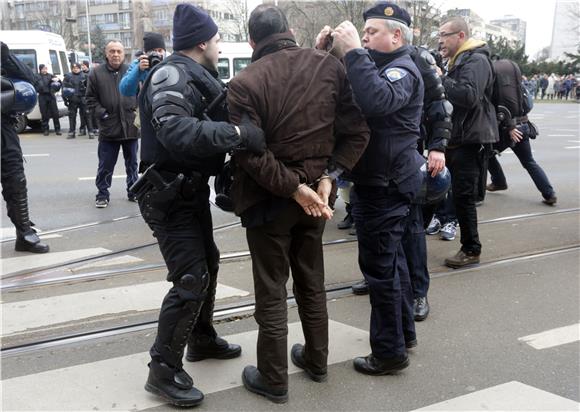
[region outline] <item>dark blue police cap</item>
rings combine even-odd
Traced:
[[[397,21],[406,25],[410,27],[411,23],[411,18],[408,12],[397,5],[393,3],[387,2],[379,2],[374,6],[367,10],[363,13],[363,17],[365,21],[372,18],[386,19],[391,20]]]

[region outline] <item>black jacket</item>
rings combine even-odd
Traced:
[[[53,74],[48,73],[44,74],[36,74],[35,85],[34,83],[36,89],[39,94],[49,96],[54,96],[54,91],[52,91],[50,85],[54,76]]]
[[[465,52],[459,55],[454,65],[444,78],[443,83],[449,100],[453,106],[453,114],[452,118],[453,128],[448,147],[452,148],[467,144],[482,144],[493,143],[499,141],[498,128],[495,110],[491,102],[494,76],[489,58],[489,50],[487,46],[481,46]]]
[[[63,83],[63,88],[70,88],[74,89],[74,93],[73,97],[79,100],[85,96],[87,87],[87,75],[81,71],[77,75],[73,72],[69,73],[64,76]]]
[[[89,73],[86,95],[88,108],[94,112],[99,124],[99,140],[124,140],[135,139],[139,137],[139,133],[137,128],[134,124],[136,114],[137,104],[136,97],[127,97],[120,94],[118,86],[121,79],[129,66],[123,63],[117,71],[107,64],[102,64]]]
[[[217,78],[217,73],[212,73],[192,59],[175,52],[152,69],[141,90],[139,100],[142,133],[141,162],[141,170],[155,162],[156,169],[187,174],[198,172],[206,178],[222,171],[226,153],[239,146],[242,142],[234,126],[227,122],[228,116],[225,102],[208,114],[212,120],[207,120],[203,114],[208,105],[223,91],[224,85]],[[164,77],[171,72],[172,76]]]

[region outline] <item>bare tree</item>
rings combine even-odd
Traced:
[[[70,1],[53,1],[45,3],[38,3],[39,7],[44,5],[43,8],[35,10],[30,13],[31,18],[36,21],[35,26],[30,29],[37,29],[49,31],[58,34],[62,36],[68,49],[74,49],[78,47],[78,33],[76,25],[76,16],[72,13],[76,14],[76,2]]]
[[[247,41],[248,39],[248,25],[249,15],[251,12],[248,8],[247,0],[227,0],[223,2],[224,9],[234,18],[230,26],[230,34],[234,35],[240,42]]]

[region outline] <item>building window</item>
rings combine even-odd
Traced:
[[[124,32],[120,33],[120,40],[124,47],[128,49],[133,47],[132,33],[130,32]]]
[[[86,32],[87,30],[87,21],[86,16],[79,16],[78,19],[78,30]]]
[[[131,19],[132,17],[130,12],[122,12],[124,13],[119,13],[118,17],[118,21],[122,28],[130,28],[131,26]]]
[[[117,14],[115,14],[109,13],[111,14],[106,14],[104,15],[105,23],[116,23],[117,21]]]
[[[53,50],[49,50],[49,55],[51,63],[52,69],[52,74],[56,75],[60,75],[62,73],[58,57],[57,52]]]
[[[131,0],[120,0],[119,3],[119,9],[122,10],[127,10],[131,9]]]

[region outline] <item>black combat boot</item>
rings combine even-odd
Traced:
[[[193,381],[189,375],[183,370],[176,370],[165,363],[157,360],[152,360],[149,364],[149,375],[144,389],[149,392],[159,396],[174,405],[183,407],[199,405],[203,401],[204,397],[203,393],[193,386]]]
[[[79,134],[79,136],[84,136],[88,133],[86,133],[86,129],[80,129]]]
[[[8,215],[16,229],[16,237],[15,250],[36,253],[47,253],[49,250],[49,246],[41,243],[39,238],[29,218],[28,204],[26,188],[26,178],[20,177],[17,182],[19,191],[10,193],[6,200],[7,210]]]
[[[217,285],[217,275],[211,277],[206,296],[196,324],[189,338],[186,354],[187,361],[194,362],[210,358],[217,359],[230,359],[240,356],[242,350],[240,345],[230,344],[222,338],[218,337],[216,332],[212,325],[213,319],[213,312],[215,301],[215,296]]]
[[[76,135],[75,137],[75,131],[69,131],[68,136],[67,134],[67,139],[75,139]]]
[[[275,403],[286,403],[288,400],[288,389],[275,388],[268,384],[258,369],[255,366],[249,365],[244,368],[242,375],[242,380],[245,388],[249,391],[265,397]]]

